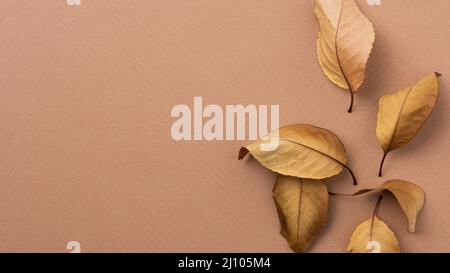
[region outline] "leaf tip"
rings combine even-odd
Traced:
[[[415,229],[415,222],[411,222],[413,223],[409,223],[407,231],[412,234],[414,234],[416,230]]]

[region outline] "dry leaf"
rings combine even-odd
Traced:
[[[335,84],[344,89],[349,90],[351,97],[351,103],[348,112],[352,112],[353,102],[353,95],[359,88],[364,80],[366,67],[375,39],[375,34],[372,23],[362,14],[354,0],[315,0],[315,4],[314,13],[320,25],[320,30],[317,41],[317,52],[320,64],[325,75]]]
[[[382,186],[376,189],[363,189],[351,195],[352,196],[362,195],[363,194],[374,191],[380,191],[384,190],[392,193],[398,202],[408,220],[408,232],[415,233],[416,219],[418,214],[424,205],[425,195],[424,191],[417,185],[411,182],[400,180],[391,180],[385,182]]]
[[[278,175],[273,191],[273,195],[280,221],[281,227],[281,233],[287,240],[292,250],[296,252],[303,252],[307,250],[311,242],[322,229],[325,226],[328,212],[328,194],[325,180],[311,180],[288,176]]]
[[[438,78],[441,74],[436,73],[421,80],[414,85],[396,93],[389,94],[382,97],[379,102],[379,108],[376,132],[378,141],[383,149],[384,153],[380,166],[379,175],[381,177],[384,162],[388,153],[396,149],[401,148],[410,142],[418,132],[431,113],[436,103],[439,91],[439,87]]]
[[[336,135],[328,130],[308,125],[293,125],[281,128],[277,131],[279,135],[279,145],[277,149],[273,151],[264,151],[260,148],[263,141],[258,141],[241,148],[239,154],[239,160],[243,159],[249,152],[264,166],[272,171],[283,175],[314,179],[322,179],[334,176],[340,173],[344,168],[348,169],[356,185],[356,180],[350,168],[346,165],[347,161],[344,147],[342,143]]]
[[[424,205],[425,195],[424,191],[418,186],[413,183],[405,181],[397,180],[392,180],[384,183],[382,189],[389,191],[395,196],[408,220],[408,231],[414,234],[415,230],[416,220],[418,214]]]
[[[368,253],[373,252],[373,249],[369,249],[371,245],[377,245],[379,248],[377,252],[386,253],[396,253],[400,252],[400,249],[398,241],[395,235],[391,229],[381,220],[375,216],[368,219],[357,226],[352,235],[347,250],[348,252],[357,253]]]

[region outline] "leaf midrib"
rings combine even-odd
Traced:
[[[286,139],[282,139],[282,140],[297,144],[305,148],[309,149],[322,155],[323,156],[327,157],[333,160],[345,168],[348,168],[348,166],[344,163],[333,157],[323,152],[306,145],[298,142]]]
[[[299,205],[298,212],[297,226],[296,243],[296,248],[298,251],[299,247],[300,228],[301,214],[302,200],[303,192],[303,181],[304,180],[300,179],[299,188],[299,198],[298,207]]]
[[[417,83],[415,83],[408,91],[408,92],[404,99],[400,108],[400,110],[397,116],[396,121],[394,128],[393,133],[390,139],[389,140],[389,144],[387,148],[386,154],[390,152],[391,147],[392,143],[397,131],[399,123],[399,120],[402,113],[407,100],[408,100],[408,98],[412,92],[412,91],[417,85]]]
[[[346,74],[342,66],[339,54],[338,53],[338,45],[337,40],[338,35],[344,7],[344,1],[346,0],[342,0],[341,3],[341,8],[337,24],[336,28],[336,32],[334,40],[335,40],[335,50],[338,64],[339,68],[340,69],[344,79],[351,93],[352,92],[353,92],[352,88],[350,84]]]

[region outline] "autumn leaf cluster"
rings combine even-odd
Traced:
[[[296,252],[307,251],[312,241],[321,231],[327,223],[329,201],[330,195],[347,196],[351,197],[369,194],[379,194],[380,196],[370,217],[364,220],[354,229],[346,251],[361,253],[374,252],[400,252],[400,245],[394,233],[384,221],[380,219],[377,213],[384,193],[393,194],[408,222],[407,231],[414,233],[418,214],[424,205],[425,193],[417,184],[399,179],[388,180],[377,188],[362,189],[352,194],[336,194],[328,192],[326,179],[337,175],[346,169],[353,177],[353,184],[357,186],[357,181],[348,161],[344,145],[336,134],[325,129],[305,124],[297,124],[280,128],[274,132],[279,138],[279,147],[273,151],[264,151],[260,149],[263,140],[252,143],[239,150],[239,160],[250,154],[265,167],[277,174],[273,192],[273,197],[280,221],[281,234],[287,241],[291,249]],[[337,86],[350,94],[350,104],[348,112],[353,112],[354,96],[363,84],[366,68],[375,40],[375,32],[372,24],[360,10],[354,0],[315,0],[314,13],[320,27],[316,43],[319,63],[326,77]],[[379,98],[376,128],[376,136],[383,151],[383,155],[379,169],[379,176],[382,177],[382,169],[388,154],[407,145],[417,134],[435,107],[439,91],[439,73],[433,73],[402,90]]]

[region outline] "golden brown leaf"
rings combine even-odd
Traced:
[[[374,191],[382,191],[384,190],[392,193],[398,202],[408,220],[408,232],[415,233],[416,219],[418,214],[422,208],[424,204],[425,198],[425,194],[423,190],[417,185],[411,182],[400,180],[391,180],[387,181],[380,187],[376,189],[363,189],[349,196],[355,196],[365,194]],[[334,195],[340,195],[338,194],[331,194]]]
[[[356,185],[356,181],[350,169],[346,165],[347,161],[344,147],[342,143],[336,135],[330,131],[309,125],[292,125],[278,129],[279,139],[279,145],[277,149],[273,151],[263,151],[261,148],[262,141],[258,141],[241,148],[239,155],[239,159],[243,159],[249,152],[265,167],[279,174],[303,178],[316,179],[322,179],[334,176],[338,174],[345,168],[349,170]]]
[[[311,242],[323,228],[325,226],[328,212],[328,194],[325,180],[311,180],[288,176],[278,175],[273,191],[273,195],[280,221],[281,227],[281,233],[287,240],[292,250],[296,252],[303,252],[307,250]]]
[[[384,183],[381,189],[391,192],[395,197],[399,203],[408,221],[408,231],[414,234],[415,230],[416,220],[418,214],[424,205],[425,195],[424,191],[420,187],[413,183],[405,181],[399,180],[392,180]]]
[[[439,87],[438,78],[441,74],[436,73],[426,77],[418,82],[414,85],[396,93],[389,94],[382,97],[379,102],[379,108],[376,132],[378,141],[384,151],[384,155],[381,162],[378,176],[382,176],[382,168],[385,160],[388,153],[396,149],[402,148],[411,141],[418,132],[430,115],[436,103],[439,91]]]
[[[392,230],[381,220],[375,216],[372,218],[370,218],[358,225],[354,231],[351,237],[350,242],[347,248],[347,252],[358,253],[370,253],[374,251],[370,246],[379,246],[376,252],[383,253],[396,253],[400,252],[399,243]]]
[[[375,34],[372,23],[362,14],[354,0],[315,0],[315,4],[314,13],[320,25],[320,30],[317,41],[317,51],[319,62],[325,75],[335,84],[344,89],[349,90],[351,97],[351,102],[349,112],[352,112],[353,100],[353,93],[357,91],[361,85],[365,77],[366,66],[375,40]]]

